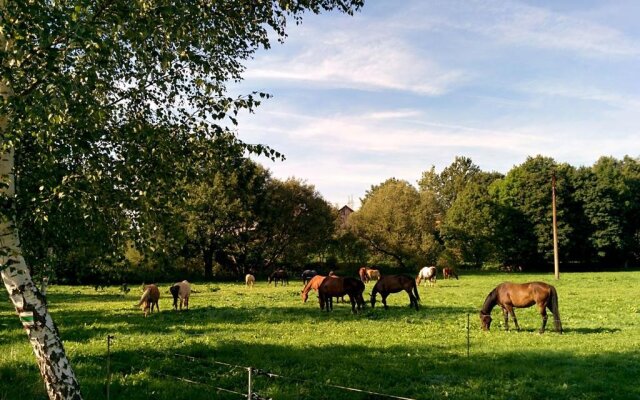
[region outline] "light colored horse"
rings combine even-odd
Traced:
[[[174,299],[173,304],[174,309],[178,309],[178,298],[180,302],[180,311],[183,307],[183,304],[188,311],[189,300],[191,289],[190,284],[186,279],[181,282],[176,283],[170,287],[170,291]]]
[[[428,267],[423,267],[419,272],[416,278],[416,285],[420,285],[421,281],[425,280],[425,284],[428,280],[429,286],[433,286],[436,284],[437,276],[437,269],[433,265]]]
[[[358,273],[359,276],[361,281],[365,283],[366,283],[369,281],[369,277],[367,273],[368,268],[363,266],[364,267],[359,268]]]
[[[366,272],[369,279],[369,280],[373,280],[377,281],[380,280],[381,276],[379,270],[375,269],[367,269]]]
[[[153,306],[155,305],[157,311],[159,312],[159,300],[160,294],[159,290],[156,285],[153,284],[144,286],[144,291],[142,296],[138,305],[143,311],[146,318],[148,314],[153,312]]]
[[[254,286],[255,282],[255,276],[251,274],[246,274],[245,279],[245,283],[247,287],[251,288]]]

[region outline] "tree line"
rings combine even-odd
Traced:
[[[520,269],[541,269],[553,262],[551,186],[553,174],[557,178],[558,236],[560,260],[565,268],[613,268],[637,266],[640,259],[640,160],[627,156],[622,159],[603,157],[589,167],[574,167],[565,163],[559,163],[548,157],[534,156],[504,174],[483,171],[468,158],[458,157],[438,174],[433,167],[423,173],[416,185],[393,178],[371,188],[362,200],[362,206],[350,223],[352,229],[376,254],[401,266],[431,264],[475,267],[492,266]]]
[[[26,255],[36,271],[67,283],[117,284],[124,282],[180,279],[186,275],[192,279],[237,278],[250,271],[264,274],[280,266],[299,272],[307,266],[327,269],[352,268],[367,263],[409,270],[425,265],[474,268],[491,267],[545,269],[553,260],[551,213],[551,176],[556,174],[558,199],[558,236],[561,262],[567,268],[613,268],[637,265],[640,258],[640,169],[639,159],[603,157],[590,167],[574,167],[543,156],[531,157],[505,174],[482,171],[470,158],[458,157],[439,173],[432,167],[424,172],[417,184],[392,178],[370,188],[361,200],[362,206],[345,221],[339,219],[337,208],[325,201],[312,184],[293,178],[284,181],[274,178],[267,169],[247,157],[246,149],[231,136],[221,135],[214,140],[219,144],[205,157],[194,159],[189,167],[198,173],[185,171],[159,194],[143,193],[106,199],[135,202],[135,208],[123,203],[88,206],[76,198],[87,193],[67,189],[64,196],[50,194],[46,209],[32,198],[44,190],[43,180],[56,178],[55,168],[45,163],[18,162],[21,190],[18,196],[19,219]],[[105,193],[114,190],[111,177],[102,186],[98,178],[90,190]]]

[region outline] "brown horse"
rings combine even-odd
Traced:
[[[352,306],[352,312],[356,314],[356,305],[359,312],[365,305],[364,299],[362,293],[364,292],[365,286],[363,282],[357,279],[349,277],[327,277],[319,286],[318,291],[321,310],[324,310],[326,305],[326,311],[331,311],[333,308],[333,304],[332,297],[338,297],[348,295]]]
[[[373,288],[371,296],[371,303],[372,309],[375,305],[377,293],[380,293],[383,305],[385,309],[389,309],[386,303],[387,296],[391,293],[395,293],[405,290],[409,296],[410,302],[410,307],[414,307],[418,311],[420,298],[418,292],[417,285],[414,279],[405,275],[388,275],[380,278]]]
[[[321,275],[317,275],[313,277],[306,283],[306,284],[301,293],[301,297],[303,302],[307,302],[308,296],[309,291],[313,290],[317,292],[318,292],[319,287],[326,277]]]
[[[562,333],[562,327],[558,307],[558,297],[555,287],[542,282],[533,282],[520,284],[505,282],[493,289],[486,298],[480,313],[480,318],[483,330],[489,331],[492,319],[491,316],[491,311],[497,304],[501,307],[503,311],[505,322],[505,330],[508,330],[508,318],[510,313],[517,330],[520,330],[513,308],[526,308],[536,304],[542,317],[542,325],[539,333],[544,333],[546,324],[548,319],[546,310],[547,308],[553,313],[555,329],[557,332]]]
[[[154,305],[159,313],[159,303],[160,292],[157,286],[153,284],[144,286],[143,294],[138,305],[143,311],[145,318],[150,313],[152,313]]]
[[[277,286],[278,282],[280,282],[282,286],[287,285],[288,285],[288,273],[283,269],[278,269],[273,272],[268,278],[268,284],[271,284],[272,280],[274,282],[274,286]]]
[[[443,268],[443,278],[445,279],[449,279],[454,276],[457,281],[459,279],[457,274],[453,268]]]

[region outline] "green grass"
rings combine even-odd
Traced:
[[[323,384],[344,386],[419,399],[442,398],[465,399],[524,399],[569,398],[573,399],[640,398],[640,297],[640,272],[616,272],[612,273],[565,273],[558,282],[549,274],[463,274],[459,280],[439,281],[436,288],[421,287],[422,309],[418,312],[408,308],[408,297],[403,293],[389,296],[389,311],[377,307],[353,316],[348,305],[335,304],[333,313],[321,313],[314,295],[305,305],[299,300],[300,281],[277,289],[260,281],[252,291],[239,284],[196,284],[189,312],[172,312],[168,284],[161,285],[161,312],[145,319],[134,306],[140,294],[137,287],[125,296],[115,287],[97,292],[91,287],[50,286],[48,301],[86,399],[106,399],[106,335],[115,335],[111,358],[112,381],[110,389],[111,399],[241,399],[239,395],[216,392],[213,386],[246,393],[247,370],[211,364],[213,360],[257,368],[293,379],[254,376],[254,388],[260,395],[277,399],[370,399],[379,397],[331,388]],[[541,320],[535,308],[515,310],[523,331],[504,331],[499,308],[494,309],[492,332],[481,332],[477,312],[491,289],[504,280],[519,281],[542,280],[557,286],[564,334],[560,335],[550,330],[543,335],[537,334]],[[0,399],[46,399],[44,388],[30,347],[9,300],[0,303]],[[467,313],[471,313],[470,353],[467,357]],[[187,383],[163,375],[185,377],[209,386]],[[181,360],[175,354],[191,355],[206,361]],[[371,282],[364,293],[371,292]]]

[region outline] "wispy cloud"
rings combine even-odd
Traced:
[[[523,84],[518,87],[524,92],[546,96],[554,97],[558,97],[602,103],[612,107],[637,111],[640,107],[640,97],[622,94],[616,91],[606,90],[595,87],[578,84],[571,84],[568,82],[545,82],[537,81]]]
[[[548,49],[557,49],[574,51],[589,56],[640,56],[640,42],[627,36],[621,31],[606,25],[566,14],[557,13],[545,8],[528,5],[516,1],[494,0],[470,1],[464,0],[448,0],[429,4],[421,3],[409,13],[405,14],[405,18],[413,18],[417,15],[426,15],[420,20],[407,26],[430,30],[445,29],[457,29],[487,36],[499,43],[523,45]]]
[[[391,90],[406,91],[422,95],[433,96],[444,94],[469,78],[463,70],[446,68],[439,65],[417,48],[411,46],[400,38],[373,33],[367,35],[346,29],[335,33],[324,33],[316,35],[317,40],[310,42],[305,50],[293,56],[289,55],[264,55],[254,62],[247,71],[246,78],[257,79],[304,81],[334,88],[346,88],[366,90]]]

